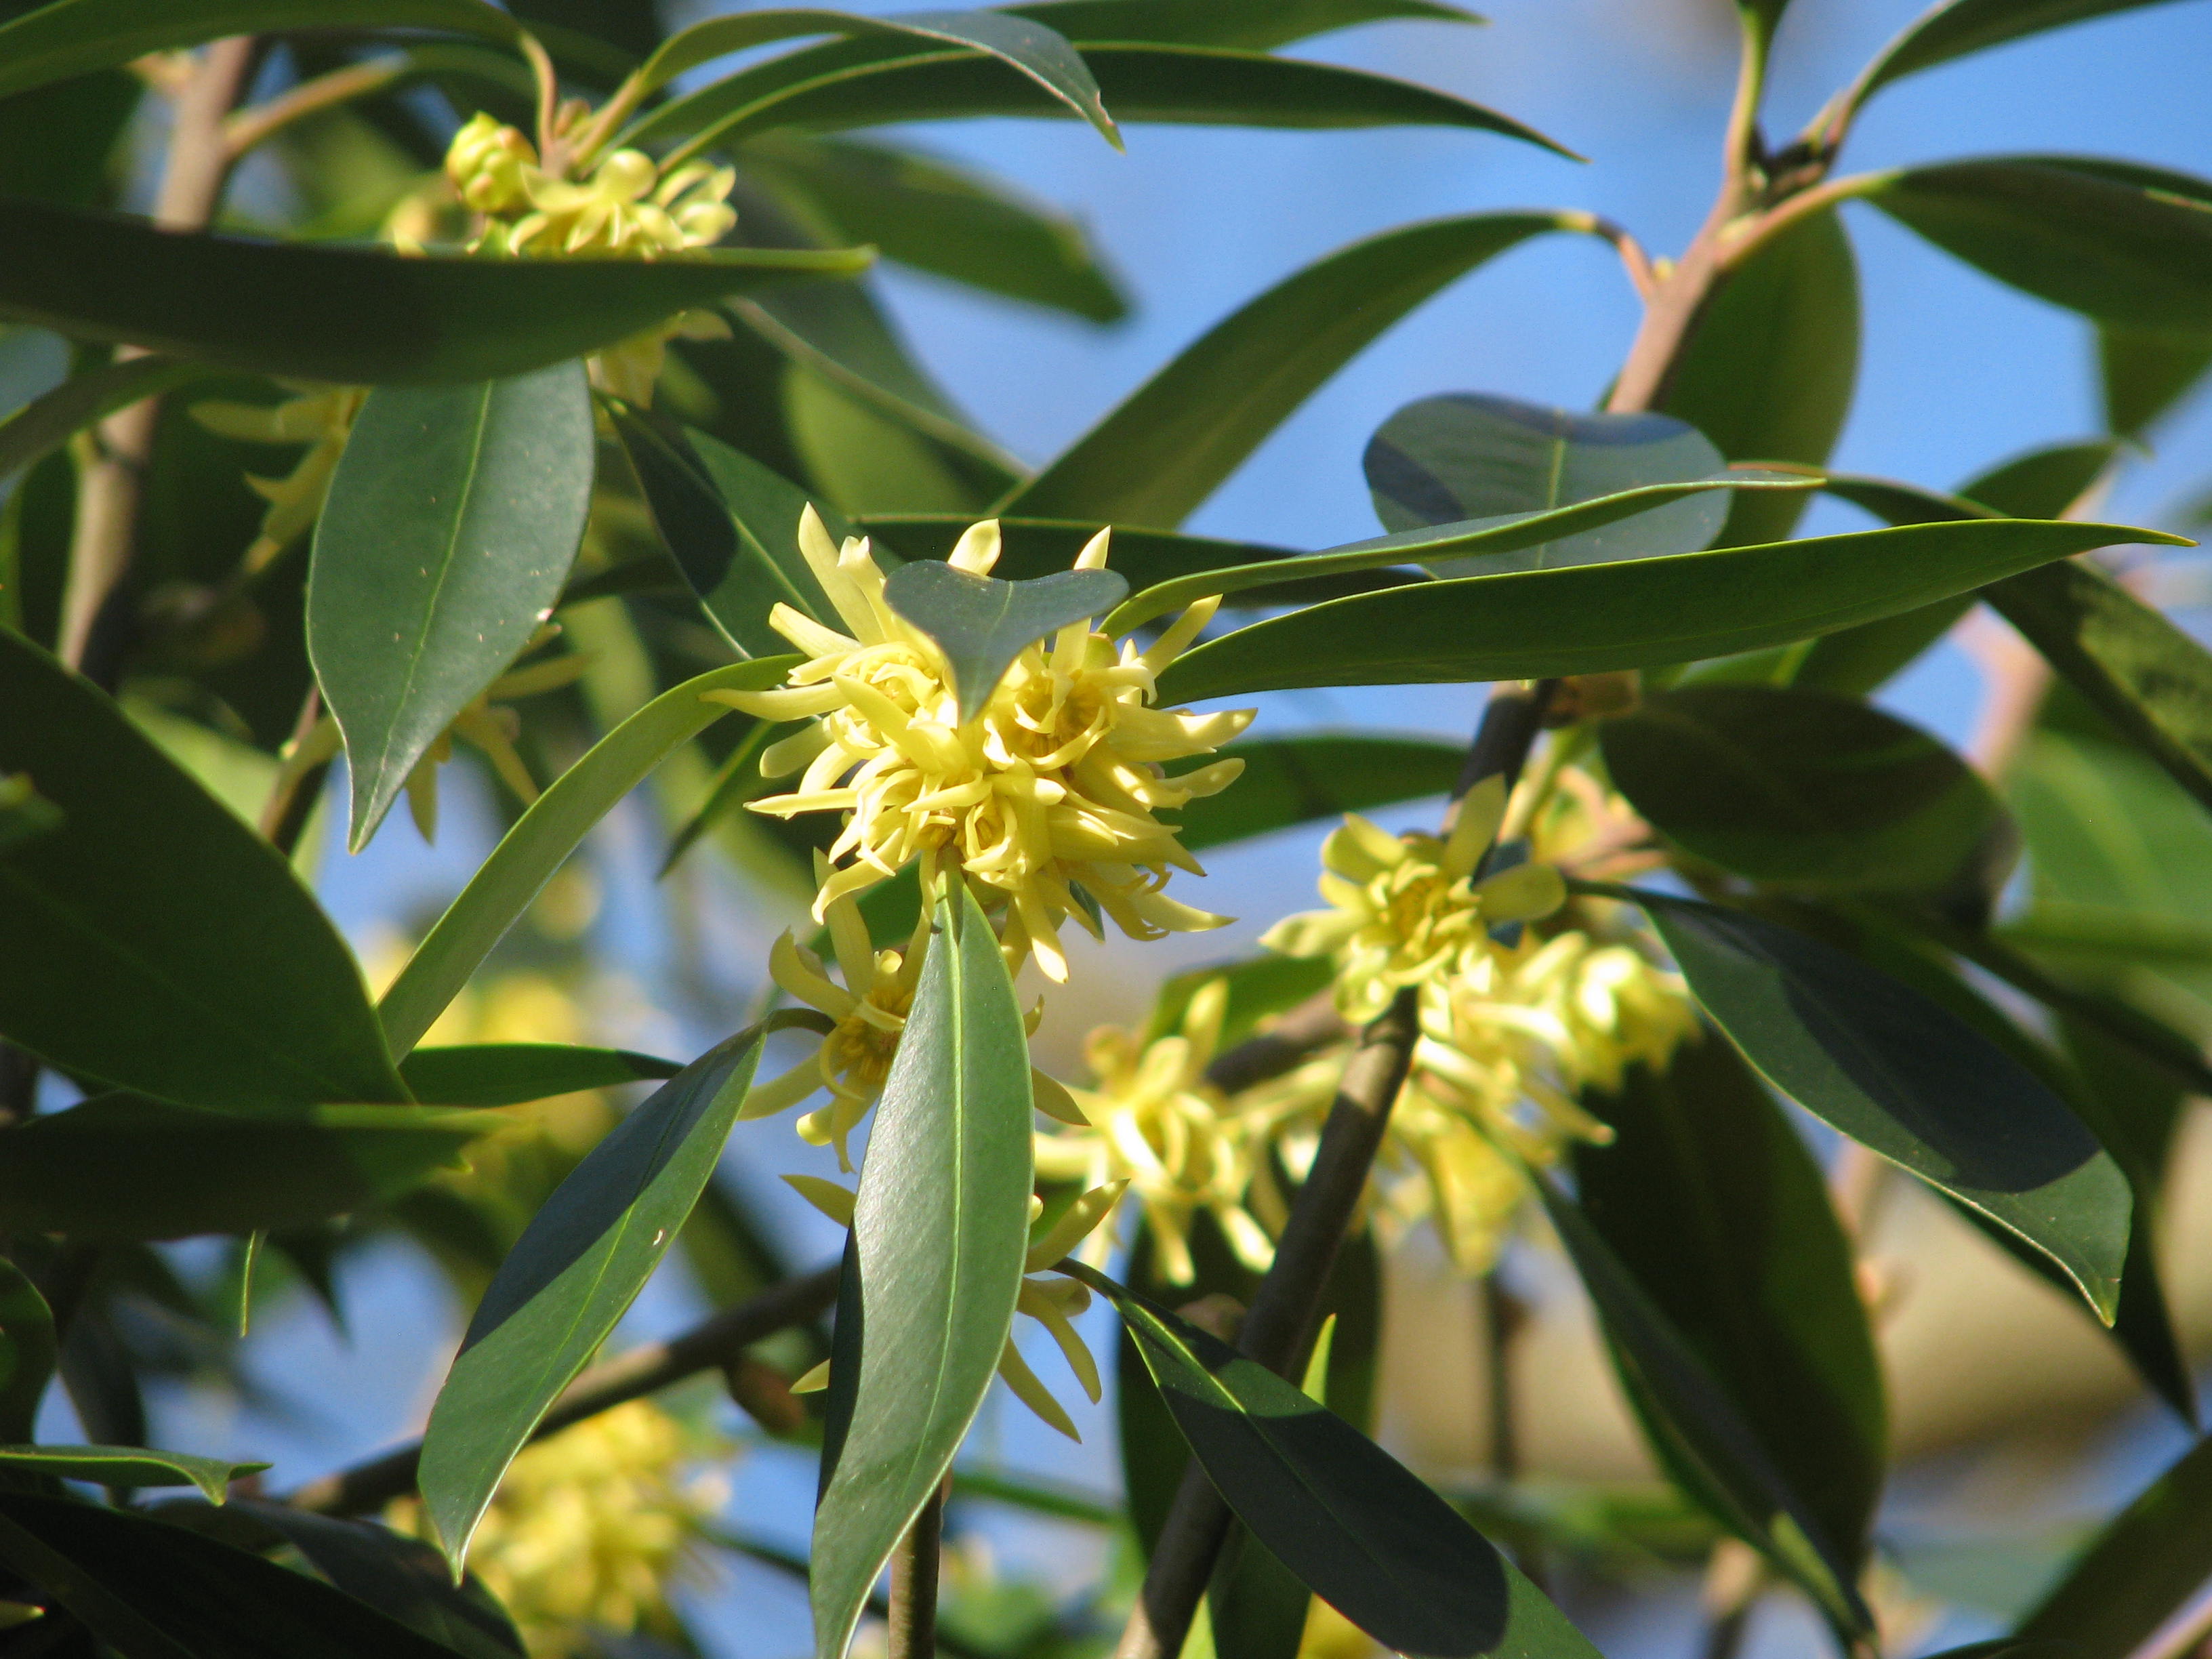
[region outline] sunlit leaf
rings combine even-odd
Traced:
[[[675,1062],[627,1050],[545,1043],[497,1042],[417,1048],[400,1064],[400,1073],[416,1100],[432,1106],[489,1108],[523,1103],[580,1091],[611,1088],[643,1081],[665,1081],[683,1069]]]
[[[92,1482],[117,1489],[194,1486],[212,1503],[222,1504],[229,1482],[270,1468],[267,1462],[239,1462],[136,1447],[52,1444],[0,1444],[0,1470],[22,1474]]]
[[[1070,624],[1086,621],[1113,607],[1127,592],[1127,580],[1113,570],[1079,568],[1022,581],[1006,581],[932,561],[917,561],[893,571],[884,583],[885,599],[898,614],[931,638],[942,651],[952,675],[963,722],[976,719],[1021,651]]]

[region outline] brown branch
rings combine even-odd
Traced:
[[[413,66],[405,57],[389,57],[345,66],[297,84],[275,98],[228,115],[222,123],[222,136],[228,161],[234,164],[283,128],[308,116],[380,90],[404,78]]]
[[[887,1651],[889,1659],[934,1659],[941,1547],[948,1477],[922,1508],[892,1556],[890,1591],[887,1612]]]
[[[289,858],[314,812],[332,764],[327,761],[295,774],[287,764],[264,804],[258,824],[261,833]],[[319,689],[311,684],[303,701],[287,754],[309,740],[319,723],[321,709]]]
[[[840,1274],[835,1266],[803,1276],[788,1279],[666,1340],[643,1345],[584,1371],[560,1398],[533,1431],[532,1439],[542,1438],[599,1413],[739,1359],[748,1346],[823,1314],[836,1301]],[[346,1470],[310,1483],[283,1500],[304,1510],[341,1516],[372,1513],[413,1489],[422,1449],[419,1441]]]

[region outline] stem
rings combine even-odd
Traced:
[[[296,85],[277,97],[228,116],[222,125],[228,161],[234,164],[287,125],[306,117],[382,89],[403,78],[413,66],[405,57],[392,57],[346,66]]]
[[[892,1556],[890,1592],[888,1610],[888,1659],[935,1659],[936,1620],[946,1486],[942,1484],[924,1505]]]
[[[313,813],[331,769],[330,761],[294,775],[287,769],[264,803],[259,821],[260,832],[289,858]],[[312,684],[307,693],[291,738],[294,746],[306,742],[319,725],[320,708],[319,690]]]

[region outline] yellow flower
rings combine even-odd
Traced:
[[[561,1659],[599,1650],[599,1638],[646,1630],[672,1636],[678,1632],[667,1595],[669,1582],[687,1566],[708,1521],[725,1500],[718,1483],[683,1478],[684,1465],[695,1461],[679,1426],[656,1406],[642,1399],[613,1408],[524,1449],[511,1466],[473,1538],[470,1565],[513,1616],[532,1659]],[[402,1529],[420,1531],[419,1507],[411,1498],[393,1505],[389,1518]]]
[[[246,483],[270,503],[258,537],[244,557],[243,574],[258,574],[314,522],[326,497],[330,482],[367,392],[365,388],[284,383],[299,394],[270,408],[216,399],[193,404],[190,414],[203,427],[222,436],[260,443],[307,443],[309,447],[289,476],[279,480],[247,475]]]
[[[1057,927],[1069,917],[1097,933],[1085,896],[1133,939],[1217,927],[1227,920],[1183,905],[1164,892],[1171,869],[1204,872],[1155,814],[1220,790],[1243,769],[1231,759],[1169,778],[1160,763],[1209,752],[1249,725],[1252,710],[1202,715],[1150,707],[1155,678],[1196,636],[1218,601],[1202,601],[1144,652],[1074,623],[1020,653],[976,720],[962,722],[951,674],[934,641],[890,609],[866,540],[851,539],[839,550],[810,507],[799,523],[799,546],[850,635],[778,605],[770,623],[808,656],[781,690],[706,694],[768,720],[812,718],[814,723],[763,752],[765,776],[805,771],[794,792],[752,802],[753,810],[784,817],[827,810],[845,815],[814,915],[917,862],[930,904],[949,873],[962,872],[989,905],[1003,908],[1001,944],[1012,968],[1034,952],[1049,978],[1066,979]],[[988,573],[999,556],[999,526],[988,520],[963,534],[949,562],[969,573]],[[1076,568],[1102,567],[1108,538],[1103,532],[1079,556]]]
[[[1474,881],[1473,872],[1504,816],[1504,780],[1492,777],[1466,795],[1449,837],[1394,835],[1354,814],[1324,844],[1320,890],[1333,908],[1288,917],[1263,936],[1262,945],[1290,956],[1334,956],[1338,1005],[1347,1018],[1359,1023],[1378,1017],[1398,989],[1464,970],[1495,946],[1488,929],[1547,915],[1565,901],[1564,880],[1549,864],[1523,864]]]

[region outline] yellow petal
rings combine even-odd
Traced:
[[[995,566],[1002,549],[1001,526],[996,519],[977,522],[964,532],[946,561],[952,568],[976,574],[988,574]]]
[[[1025,1261],[1024,1273],[1042,1272],[1061,1259],[1109,1216],[1129,1183],[1126,1179],[1086,1191],[1073,1203],[1045,1236],[1030,1246]]]
[[[824,1360],[815,1366],[790,1385],[790,1392],[795,1395],[825,1391],[830,1385],[830,1361]]]
[[[1551,914],[1565,903],[1567,894],[1563,877],[1555,866],[1529,862],[1487,877],[1474,889],[1486,922],[1503,923],[1531,920]]]
[[[816,1176],[787,1174],[780,1178],[821,1213],[841,1226],[850,1228],[854,1223],[855,1194],[835,1182]]]
[[[1469,875],[1495,838],[1504,817],[1508,793],[1505,778],[1495,774],[1475,784],[1459,802],[1442,865],[1449,874],[1457,877]]]
[[[1091,1127],[1091,1123],[1068,1090],[1056,1079],[1033,1067],[1031,1077],[1034,1103],[1036,1109],[1054,1120],[1078,1127]]]
[[[1016,1396],[1048,1425],[1080,1444],[1080,1437],[1070,1418],[1022,1358],[1012,1340],[1009,1339],[1000,1357],[998,1370]]]

